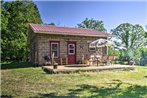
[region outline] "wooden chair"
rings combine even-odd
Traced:
[[[108,60],[108,56],[107,55],[103,55],[100,61],[100,63],[104,64],[102,65],[107,65]]]
[[[94,55],[90,55],[89,60],[89,65],[92,66],[94,65]]]
[[[114,55],[110,55],[109,57],[108,55],[108,63],[112,64],[110,65],[114,64],[115,58],[115,56]]]
[[[60,58],[60,65],[67,65],[68,63],[68,58],[66,57],[62,58],[64,57]]]

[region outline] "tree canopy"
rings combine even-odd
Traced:
[[[145,36],[147,39],[147,32],[145,32]]]
[[[139,47],[140,47],[140,48],[144,46],[147,41],[147,39],[144,37],[145,33],[145,32],[142,26],[138,25],[140,24],[133,25],[129,23],[123,23],[121,24],[117,27],[116,28],[111,30],[113,35],[115,35],[116,41],[113,42],[115,42],[117,46],[122,46],[126,48],[127,50],[131,48],[131,49],[135,49]]]
[[[56,24],[52,22],[50,23],[43,23],[46,25],[51,25],[56,26]]]
[[[85,28],[94,29],[100,31],[104,31],[105,33],[106,29],[105,30],[104,25],[103,21],[95,20],[93,18],[91,19],[86,18],[84,21],[81,22],[83,23],[77,24],[79,28]]]
[[[54,25],[55,27],[56,24],[52,22],[47,25]]]
[[[2,47],[1,52],[2,56],[2,60],[26,60],[28,57],[28,51],[29,51],[27,47],[27,32],[28,24],[31,23],[42,23],[37,6],[31,1],[14,1],[10,2],[2,2],[1,12],[2,26],[2,30],[1,28],[2,34],[2,39],[1,37]]]

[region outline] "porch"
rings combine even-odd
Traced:
[[[83,64],[75,64],[73,65],[67,65],[63,66],[63,65],[58,66],[58,68],[56,69],[53,68],[53,66],[42,66],[42,69],[47,73],[53,74],[66,73],[72,73],[85,72],[89,72],[89,71],[93,72],[98,71],[113,70],[127,70],[127,71],[131,70],[135,70],[135,66],[125,65],[120,65],[116,64],[114,65],[100,66],[90,66]]]

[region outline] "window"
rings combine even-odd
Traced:
[[[90,51],[96,51],[96,47],[90,47],[90,43],[88,43],[89,52]]]
[[[58,58],[59,56],[59,43],[57,42],[51,42],[51,56],[54,52],[54,58]]]
[[[96,48],[94,47],[89,47],[89,51],[96,51]]]
[[[68,54],[75,54],[75,44],[68,44]]]

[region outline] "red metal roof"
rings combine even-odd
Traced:
[[[30,24],[30,25],[32,29],[35,33],[40,33],[51,34],[55,34],[68,35],[72,35],[87,36],[96,36],[105,37],[112,36],[110,34],[103,32],[101,32],[91,29],[75,28],[67,27],[61,27],[49,25],[37,24]]]

